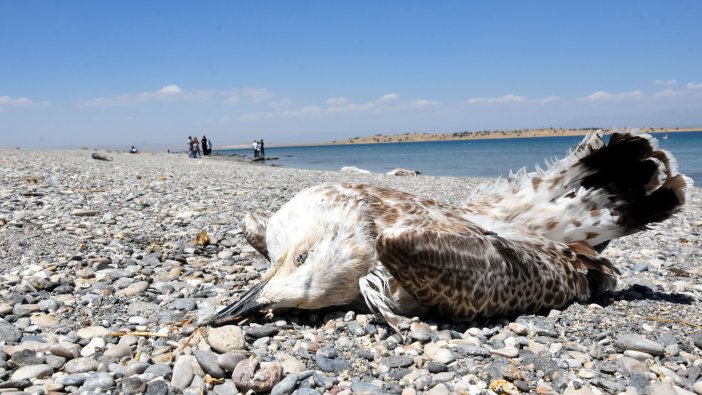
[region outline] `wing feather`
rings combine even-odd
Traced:
[[[534,243],[511,241],[495,235],[460,235],[418,228],[404,228],[384,231],[377,237],[377,247],[380,261],[406,291],[424,305],[438,309],[439,313],[456,318],[471,319],[477,316],[491,316],[516,312],[534,312],[547,307],[560,307],[574,298],[585,299],[590,296],[587,278],[588,267],[567,246],[546,240],[541,243]]]
[[[265,257],[270,262],[270,258],[266,242],[266,234],[267,224],[271,214],[265,211],[260,210],[255,212],[246,214],[243,221],[243,232],[244,236],[250,245]]]

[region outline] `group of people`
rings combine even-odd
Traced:
[[[264,142],[262,138],[260,141],[254,140],[253,143],[253,149],[254,159],[265,159],[265,155]]]
[[[199,142],[197,137],[188,136],[189,144],[188,142],[189,152],[189,157],[194,158],[200,157],[204,155],[210,155],[212,151],[212,143],[204,134]]]

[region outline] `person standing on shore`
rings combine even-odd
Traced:
[[[261,139],[259,144],[260,156],[261,158],[265,159],[265,156],[264,143],[263,139]]]
[[[195,153],[193,145],[193,140],[191,136],[188,136],[188,145],[189,157],[194,158]]]
[[[207,143],[208,145],[207,152],[208,150],[208,155],[210,155],[212,151],[212,143],[211,139],[208,139]]]
[[[260,149],[258,141],[254,140],[253,143],[253,147],[252,145],[253,151],[254,159],[257,159],[259,156],[259,149]]]
[[[202,152],[204,156],[207,156],[209,154],[207,145],[208,141],[205,135],[203,135],[201,142],[202,148]]]
[[[194,157],[199,157],[200,155],[201,157],[200,146],[199,142],[196,136],[193,139],[194,153]]]

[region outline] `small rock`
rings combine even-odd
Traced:
[[[94,391],[98,389],[108,390],[114,386],[115,386],[115,382],[112,376],[108,373],[102,372],[98,372],[88,377],[83,384],[80,391]]]
[[[332,347],[320,347],[315,354],[315,361],[319,369],[326,372],[335,372],[339,373],[343,371],[351,368],[350,364],[346,360],[341,353]]]
[[[192,366],[192,357],[185,355],[180,355],[176,361],[173,368],[173,372],[171,382],[172,386],[178,389],[183,390],[189,386],[193,378],[194,374]]]
[[[359,381],[355,381],[357,382],[352,383],[351,388],[354,394],[375,395],[379,395],[382,393],[381,389],[376,385],[369,383]]]
[[[245,343],[245,338],[244,333],[240,327],[233,325],[229,325],[216,328],[209,328],[207,336],[207,340],[212,349],[219,353],[224,353],[234,351],[243,350]]]
[[[203,350],[197,350],[193,353],[198,363],[202,368],[205,372],[216,378],[223,378],[225,375],[225,371],[221,368],[217,362],[218,356],[211,351]]]
[[[146,395],[167,395],[169,392],[168,384],[163,380],[155,380],[148,383],[146,390]]]
[[[51,375],[54,371],[52,367],[46,364],[41,364],[39,365],[33,365],[21,367],[16,370],[11,376],[11,380],[16,381],[21,381],[27,379],[32,379],[45,377]]]
[[[97,370],[99,365],[97,361],[91,358],[87,357],[83,357],[68,361],[63,368],[66,373],[70,374],[83,373]]]
[[[81,386],[89,376],[88,374],[81,373],[79,374],[69,374],[61,377],[56,380],[56,382],[65,386]]]
[[[664,347],[659,343],[649,340],[642,336],[636,335],[623,335],[618,337],[615,344],[622,350],[630,350],[639,351],[658,356],[664,356]]]
[[[12,354],[11,359],[14,364],[19,367],[23,367],[33,365],[40,365],[45,363],[46,359],[44,356],[32,350],[26,349],[15,352]]]
[[[92,326],[88,327],[82,328],[77,331],[77,335],[82,339],[86,339],[90,340],[96,337],[103,337],[109,334],[110,332],[108,329],[101,326]]]
[[[132,355],[132,351],[130,346],[123,344],[118,343],[107,349],[104,353],[104,355],[116,358],[118,359]]]
[[[136,394],[144,392],[147,383],[138,377],[127,377],[122,379],[121,394]]]
[[[289,374],[283,379],[274,386],[271,391],[271,395],[287,395],[293,392],[297,386],[298,374]]]
[[[217,358],[217,364],[224,370],[229,372],[233,372],[237,364],[242,360],[247,359],[245,355],[241,353],[228,352],[220,355]]]
[[[256,338],[269,337],[275,335],[279,332],[279,328],[273,325],[260,325],[258,326],[248,326],[243,328],[245,333],[251,337]]]
[[[155,377],[162,377],[167,380],[172,374],[172,369],[169,363],[159,363],[157,364],[151,365],[143,372],[146,374],[151,374]]]
[[[0,342],[2,341],[10,343],[14,343],[20,340],[22,336],[22,331],[11,324],[4,320],[0,319]]]
[[[693,342],[696,347],[702,350],[702,331],[698,331],[691,334],[691,338]]]
[[[404,367],[408,367],[414,364],[414,360],[411,356],[407,355],[396,355],[387,357],[381,359],[380,363],[391,368]]]
[[[248,359],[240,362],[233,372],[232,379],[237,388],[249,390],[256,392],[262,392],[269,391],[282,379],[282,366],[277,362],[265,362],[259,363],[258,359]]]
[[[519,355],[519,350],[513,347],[505,347],[505,348],[494,350],[490,350],[491,353],[497,355],[503,356],[509,358],[517,358]]]

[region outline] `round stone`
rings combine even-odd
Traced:
[[[82,328],[77,331],[77,335],[82,339],[92,339],[96,337],[102,337],[107,335],[111,332],[107,328],[100,326],[93,326],[89,327]]]
[[[663,356],[665,351],[663,346],[659,343],[649,340],[642,336],[629,334],[627,335],[623,335],[617,338],[616,343],[617,347],[623,350],[631,350],[643,352],[657,356]]]
[[[207,340],[213,350],[219,353],[223,353],[242,350],[245,344],[245,336],[243,330],[238,326],[230,325],[214,328],[209,328],[207,336]]]
[[[216,378],[222,378],[226,375],[224,371],[217,362],[218,356],[211,351],[205,350],[197,350],[193,353],[198,363],[202,368],[205,372]]]
[[[46,364],[42,364],[38,365],[33,365],[21,367],[16,370],[11,376],[11,380],[15,381],[19,381],[27,379],[32,379],[45,377],[50,375],[53,373],[54,369],[50,366]]]
[[[255,359],[248,359],[240,362],[233,372],[232,379],[237,388],[248,390],[252,390],[255,392],[264,392],[269,391],[282,379],[282,368],[279,362],[264,362],[260,363]]]
[[[183,390],[189,386],[193,378],[194,374],[192,366],[192,356],[180,355],[176,361],[173,368],[173,373],[171,381],[171,385],[178,389]]]
[[[21,330],[17,328],[13,325],[4,320],[0,320],[0,341],[4,341],[9,343],[13,343],[19,341],[22,336]]]
[[[81,388],[82,391],[94,391],[98,389],[108,390],[114,386],[115,382],[112,376],[108,373],[100,372],[95,374],[91,375],[86,379]]]
[[[87,357],[82,357],[84,358],[79,358],[68,361],[64,366],[64,371],[69,374],[82,373],[93,371],[97,370],[99,363],[95,360],[91,358]]]

